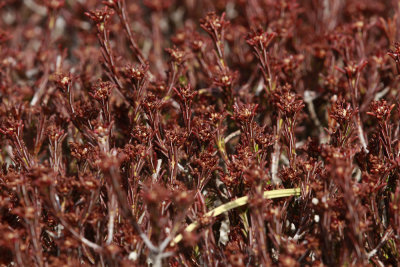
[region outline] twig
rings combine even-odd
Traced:
[[[240,135],[241,131],[240,133],[240,130],[236,130],[238,131],[233,132],[226,137],[225,136],[224,142],[227,143],[232,139]]]
[[[280,115],[277,120],[277,126],[275,136],[276,134],[274,146],[274,150],[272,155],[271,164],[271,171],[272,183],[275,184],[280,184],[281,182],[280,178],[278,176],[277,178],[279,160],[280,148],[279,142],[280,134],[281,120]]]
[[[112,190],[110,190],[111,192],[111,202],[109,206],[109,216],[108,229],[108,233],[106,243],[107,245],[111,244],[112,240],[113,240],[114,226],[114,222],[116,213],[117,205],[115,193],[112,192]]]
[[[383,237],[379,243],[374,249],[369,252],[367,256],[368,256],[368,260],[373,257],[388,239],[393,233],[394,232],[392,228],[388,229]]]
[[[210,211],[203,216],[206,217],[216,217],[221,214],[225,212],[233,209],[247,204],[249,200],[249,196],[242,197],[222,205]],[[301,192],[300,188],[294,188],[290,189],[282,189],[270,191],[264,191],[263,198],[267,199],[271,199],[292,196],[299,196]],[[191,224],[185,228],[184,232],[190,232],[194,230],[199,226],[199,222],[196,221]],[[182,234],[178,234],[173,240],[172,244],[170,245],[174,245],[178,243],[182,240],[183,236]]]

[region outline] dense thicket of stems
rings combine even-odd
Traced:
[[[311,0],[106,0],[0,0],[0,266],[7,266],[324,266],[398,266],[400,259],[400,111],[399,107],[400,37],[400,6],[398,1],[354,0],[315,1]]]

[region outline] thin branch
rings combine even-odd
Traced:
[[[203,217],[216,217],[221,214],[230,210],[243,206],[247,204],[249,200],[249,196],[245,196],[232,201],[231,201],[216,208],[206,213]],[[271,199],[292,196],[299,196],[301,192],[300,188],[293,188],[291,189],[282,189],[270,191],[266,191],[262,194],[264,199]],[[196,221],[191,224],[185,228],[184,232],[190,232],[196,229],[200,225],[199,221]],[[179,243],[183,239],[183,235],[179,233],[173,240],[172,245]]]

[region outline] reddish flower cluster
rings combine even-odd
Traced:
[[[355,0],[330,1],[298,0],[135,1],[117,0],[1,0],[0,8],[0,266],[370,266],[398,266],[400,262],[400,51],[399,35],[400,11],[397,1]],[[270,199],[264,196],[296,188],[297,195]]]

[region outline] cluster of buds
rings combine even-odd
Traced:
[[[378,121],[382,122],[387,121],[389,120],[392,109],[395,107],[395,104],[389,105],[386,100],[382,100],[378,101],[373,101],[370,106],[370,110],[372,110],[366,113],[376,118]]]
[[[64,134],[64,130],[61,129],[54,124],[52,124],[48,127],[47,128],[46,133],[49,139],[52,143],[57,142],[58,142],[63,139],[66,135]]]
[[[247,37],[246,40],[248,44],[255,48],[261,49],[266,49],[275,38],[277,35],[277,33],[273,32],[269,33],[265,31],[259,30],[251,32]]]
[[[336,69],[347,76],[348,79],[352,79],[357,76],[356,75],[361,73],[361,71],[365,68],[368,63],[368,61],[366,60],[362,60],[358,63],[360,64],[357,64],[353,62],[348,62],[344,68],[341,68],[336,66]]]
[[[74,116],[76,119],[84,120],[83,119],[95,120],[98,115],[99,111],[97,107],[90,101],[80,100],[75,102],[74,107],[75,111]]]
[[[177,126],[176,128],[170,129],[166,129],[165,132],[165,140],[169,143],[175,145],[179,147],[185,143],[186,139],[186,133],[179,128]]]
[[[149,92],[145,98],[143,99],[141,104],[143,108],[146,113],[151,114],[156,110],[160,110],[164,104],[165,104],[163,100],[158,98],[157,96],[150,92]]]
[[[395,49],[393,50],[389,50],[387,54],[393,59],[395,60],[396,65],[398,73],[400,74],[400,44],[399,42],[395,42],[394,45]]]
[[[97,143],[100,149],[104,152],[105,152],[109,151],[109,147],[110,137],[112,129],[113,123],[104,123],[104,124],[97,121],[93,122],[98,124],[94,125],[93,126],[93,130],[89,130],[88,133]]]
[[[170,55],[171,59],[172,62],[178,65],[180,65],[186,60],[187,56],[185,52],[185,51],[182,50],[176,47],[172,47],[174,48],[169,48],[165,49],[168,54]]]
[[[106,6],[103,9],[94,11],[85,12],[85,15],[91,19],[97,26],[100,31],[102,31],[104,30],[106,25],[110,20],[112,16],[114,13],[114,11]]]
[[[257,144],[263,148],[265,149],[266,148],[273,145],[275,140],[274,136],[266,131],[266,127],[260,127],[258,124],[254,123],[255,125],[253,126],[254,138]]]
[[[369,153],[368,162],[367,160],[369,172],[372,174],[381,174],[385,173],[388,169],[387,165],[384,162],[380,157],[370,154]]]
[[[137,157],[138,158],[142,158],[146,156],[146,148],[144,145],[140,144],[126,144],[122,151],[125,158],[123,159],[126,161],[135,161]]]
[[[136,140],[141,143],[148,143],[149,140],[152,136],[151,129],[143,125],[139,125],[132,130],[131,136]]]
[[[200,168],[202,171],[213,171],[219,168],[218,163],[218,157],[213,153],[216,151],[214,147],[213,146],[209,146],[209,147],[200,153],[198,157],[195,157],[191,159],[191,161],[197,170],[197,172]]]
[[[149,66],[148,64],[144,64],[144,65],[137,66],[129,65],[125,67],[125,71],[124,73],[128,78],[133,80],[136,81],[142,81],[146,76]]]
[[[238,74],[239,73],[235,72],[230,71],[226,73],[217,73],[217,77],[214,78],[214,81],[215,85],[220,86],[226,88],[231,86],[237,78]]]
[[[180,100],[186,103],[191,103],[194,98],[197,94],[198,92],[194,90],[190,84],[187,85],[187,86],[176,88],[175,87],[173,88]]]
[[[88,93],[95,99],[101,103],[108,101],[110,95],[115,86],[112,82],[108,81],[105,82],[99,81],[91,88],[91,92]]]
[[[229,25],[229,22],[225,20],[225,13],[222,14],[221,17],[218,16],[213,12],[208,14],[205,18],[200,20],[200,26],[212,36],[215,40],[219,40],[221,38],[225,28]]]
[[[227,114],[223,113],[219,113],[214,111],[212,111],[208,113],[209,117],[210,118],[208,118],[210,122],[214,125],[218,125],[225,119],[225,115]]]
[[[79,161],[89,160],[88,159],[90,154],[92,150],[90,146],[86,144],[82,145],[79,144],[74,142],[71,142],[69,143],[71,152],[71,156],[75,158]]]
[[[70,74],[58,73],[54,73],[50,78],[50,80],[54,81],[57,87],[61,89],[63,92],[67,92],[68,91],[72,81],[72,77]]]
[[[299,67],[304,60],[304,56],[303,54],[300,54],[296,55],[290,55],[282,60],[280,66],[285,73],[287,73],[291,71],[293,71]]]
[[[222,175],[220,178],[223,183],[230,189],[232,189],[236,187],[240,182],[240,180],[236,177],[232,175],[229,173]]]
[[[284,183],[296,184],[300,181],[301,181],[304,174],[303,170],[299,168],[293,167],[285,167],[279,171],[279,176]]]
[[[278,91],[274,93],[274,100],[275,104],[283,114],[286,117],[291,117],[295,114],[296,114],[305,106],[303,101],[300,96],[294,93],[290,85],[286,84],[285,86],[281,87]]]
[[[193,126],[193,135],[203,143],[208,142],[209,142],[214,139],[215,135],[215,131],[216,130],[212,129],[211,125],[217,125],[213,123],[212,123],[208,120],[202,118],[196,117],[194,117],[192,122]]]
[[[258,106],[257,104],[248,104],[240,105],[236,103],[235,104],[233,107],[234,110],[233,115],[234,119],[240,123],[241,124],[247,124],[252,122],[253,121],[256,114],[256,110]]]
[[[350,122],[355,113],[355,112],[351,107],[350,103],[346,104],[344,100],[337,100],[332,106],[329,116],[332,118],[341,125]]]
[[[22,131],[24,125],[22,121],[8,120],[2,125],[2,126],[0,129],[0,133],[9,137],[15,137],[21,131]]]
[[[205,45],[205,41],[203,37],[198,34],[195,33],[192,37],[191,43],[190,41],[192,51],[196,52],[200,52]]]
[[[193,89],[189,83],[187,86],[177,88],[173,88],[179,98],[179,103],[181,110],[183,114],[183,117],[185,124],[188,128],[189,132],[191,132],[192,108],[191,110],[193,98],[197,95],[197,91],[193,90]]]

